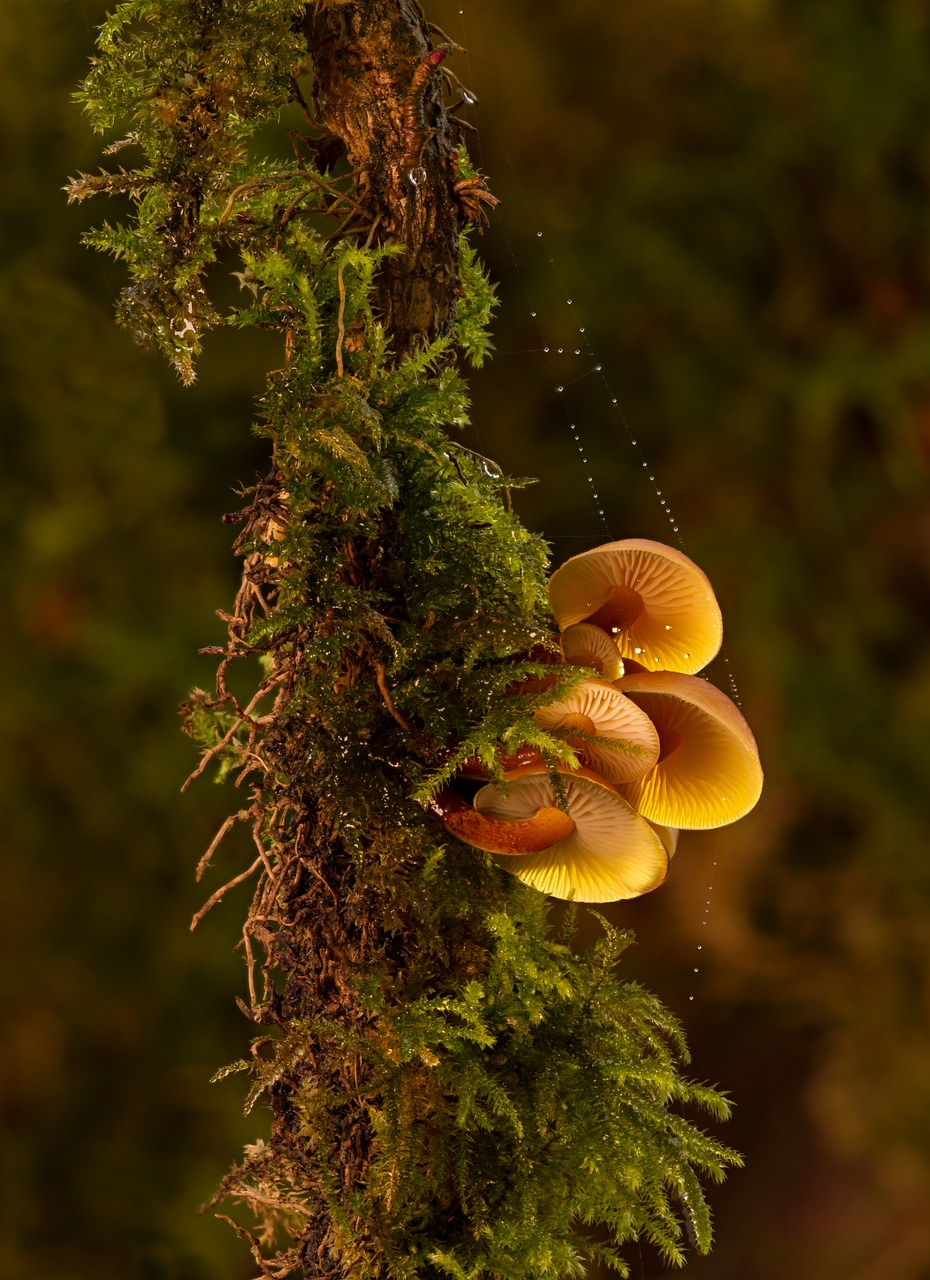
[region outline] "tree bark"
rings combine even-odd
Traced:
[[[402,252],[386,260],[378,288],[383,322],[397,357],[451,331],[455,320],[458,289],[458,213],[455,190],[457,175],[453,130],[442,100],[441,66],[449,46],[432,47],[429,29],[415,0],[350,0],[346,3],[307,4],[305,26],[315,73],[314,104],[327,128],[344,144],[348,159],[357,176],[357,199],[372,214],[375,244],[392,241],[403,246]]]

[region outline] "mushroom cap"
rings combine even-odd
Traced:
[[[510,856],[531,854],[548,848],[571,833],[575,827],[574,819],[553,805],[542,805],[533,812],[526,813],[517,818],[499,818],[464,805],[445,814],[442,820],[447,829],[460,840],[488,852]]]
[[[661,749],[658,762],[650,773],[621,787],[622,793],[636,810],[651,822],[684,829],[710,829],[733,823],[754,807],[761,793],[763,777],[756,743],[747,723],[731,699],[704,679],[672,672],[632,674],[619,683],[624,692],[648,714],[660,735]]]
[[[687,556],[673,548],[647,539],[629,539],[608,543],[572,557],[551,575],[548,598],[561,630],[582,622],[601,627],[613,636],[623,657],[630,657],[651,670],[669,669],[686,673],[696,673],[716,655],[723,639],[721,614],[708,578]]]
[[[587,903],[605,902],[636,897],[659,886],[667,874],[668,858],[660,838],[611,786],[585,770],[562,775],[574,830],[543,851],[514,858],[498,859],[502,866],[526,883],[553,897]],[[496,818],[519,819],[558,803],[550,774],[543,771],[510,779],[506,796],[492,783],[478,792],[473,803],[480,812]]]
[[[616,680],[624,673],[624,666],[616,642],[602,628],[584,623],[577,623],[566,628],[561,634],[561,644],[566,663],[596,668],[604,680]]]
[[[549,731],[562,730],[582,757],[586,765],[611,783],[625,783],[647,774],[657,762],[660,749],[659,736],[647,713],[611,683],[587,679],[563,698],[537,709],[533,716],[540,727]],[[605,745],[588,737],[579,740],[571,738],[572,730],[605,739]]]

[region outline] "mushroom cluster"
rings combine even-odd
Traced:
[[[664,881],[680,829],[710,829],[734,822],[755,806],[762,788],[762,773],[754,737],[733,701],[697,674],[718,653],[723,635],[720,611],[707,576],[680,551],[646,539],[629,539],[605,544],[567,560],[549,579],[549,600],[559,628],[563,661],[599,673],[533,713],[540,727],[569,742],[581,764],[577,768],[547,766],[536,751],[520,753],[506,762],[503,785],[488,780],[470,803],[450,793],[441,813],[447,829],[461,840],[490,853],[516,877],[557,898],[594,903],[637,897]]]

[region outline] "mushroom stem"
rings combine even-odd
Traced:
[[[611,588],[605,602],[593,613],[586,618],[587,624],[597,626],[613,635],[627,630],[640,618],[644,611],[644,601],[640,593],[624,585],[619,585]]]

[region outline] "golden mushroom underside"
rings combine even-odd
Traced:
[[[757,753],[742,737],[702,707],[673,694],[632,692],[628,695],[652,718],[663,743],[663,757],[650,773],[620,788],[635,810],[651,822],[676,828],[700,830],[720,827],[736,821],[754,807],[762,790],[762,772]]]
[[[644,540],[628,540],[599,547],[568,560],[552,575],[549,585],[550,605],[562,630],[596,616],[597,626],[610,627],[611,600],[616,598],[619,629],[613,634],[620,653],[652,670],[672,670],[691,674],[703,668],[718,653],[722,640],[721,614],[708,578],[687,557],[671,548]],[[630,591],[640,596],[641,611],[630,607]]]
[[[591,904],[633,898],[656,888],[665,879],[669,860],[660,838],[611,787],[584,777],[565,775],[565,788],[576,829],[549,848],[534,854],[499,859],[500,864],[524,882],[551,896]],[[512,779],[506,797],[492,784],[479,791],[474,800],[475,807],[490,816],[512,818],[530,814],[556,803],[555,792],[547,773]]]
[[[648,715],[634,702],[612,685],[601,681],[589,680],[580,685],[564,698],[546,705],[535,712],[534,717],[540,727],[550,731],[565,729],[569,732],[580,718],[589,722],[596,739],[583,738],[577,747],[585,764],[610,782],[625,783],[642,776],[653,768],[659,756],[659,736]]]
[[[601,628],[583,623],[578,623],[566,628],[560,638],[566,663],[591,667],[598,670],[604,680],[617,680],[623,672],[623,665],[616,642]]]

